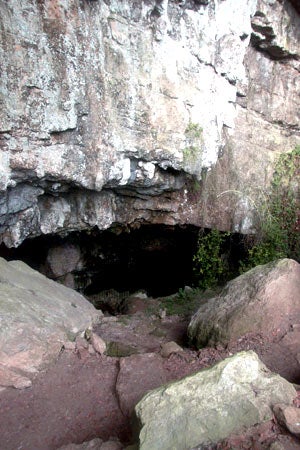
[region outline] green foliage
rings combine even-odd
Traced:
[[[199,153],[199,148],[191,145],[192,146],[187,147],[183,149],[183,155],[184,161],[190,161],[196,158],[198,151]]]
[[[185,133],[188,137],[193,138],[199,138],[201,137],[203,132],[203,128],[198,124],[197,123],[189,122],[189,123],[185,131]]]
[[[206,234],[200,233],[198,240],[197,250],[193,258],[195,275],[198,279],[198,284],[200,288],[205,289],[217,286],[220,281],[224,278],[228,270],[227,264],[222,256],[222,248],[224,241],[229,235],[229,233],[222,233],[217,230],[211,230]]]
[[[196,179],[192,181],[194,182],[193,183],[191,187],[192,192],[199,192],[201,188],[201,183]]]
[[[183,158],[186,163],[194,161],[201,152],[202,137],[203,129],[199,124],[190,122],[189,123],[185,131],[186,138],[186,142],[187,146],[183,150]]]
[[[297,146],[293,151],[280,156],[276,164],[271,185],[271,190],[265,197],[259,212],[259,230],[254,246],[248,250],[248,257],[246,261],[241,263],[241,270],[242,272],[260,264],[264,264],[276,259],[286,257],[298,260],[300,259],[300,183],[300,146]]]
[[[160,304],[162,308],[166,310],[167,315],[178,315],[184,317],[190,318],[199,308],[202,303],[207,301],[209,298],[213,297],[219,293],[219,289],[212,290],[208,290],[204,291],[198,288],[193,289],[179,289],[178,293],[175,295],[161,299]]]
[[[258,265],[262,265],[274,260],[282,258],[287,257],[286,252],[282,251],[274,245],[274,241],[271,236],[268,239],[268,240],[258,243],[248,250],[248,256],[246,261],[240,261],[240,274]],[[274,237],[279,238],[279,234]]]
[[[195,297],[197,293],[197,290],[190,290],[186,291],[185,289],[179,289],[178,294],[168,297],[164,298],[161,302],[162,307],[165,309],[168,315],[172,315],[189,316],[193,314],[197,309],[198,303],[195,304]]]

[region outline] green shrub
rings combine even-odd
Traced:
[[[260,264],[264,264],[276,259],[285,257],[292,258],[299,261],[300,257],[300,168],[300,146],[297,146],[293,151],[280,156],[275,166],[270,192],[264,196],[264,200],[261,204],[259,214],[259,218],[258,231],[254,245],[248,251],[248,257],[240,266],[242,272]]]
[[[203,132],[203,128],[198,124],[197,123],[189,122],[185,131],[185,134],[191,138],[199,138],[201,137]]]
[[[207,234],[201,233],[199,234],[197,250],[193,258],[194,266],[194,272],[198,281],[198,286],[203,289],[214,287],[218,285],[226,275],[228,268],[224,258],[222,256],[222,249],[224,241],[229,235],[229,233],[222,233],[217,230],[210,230]]]
[[[197,310],[197,305],[196,300],[197,290],[194,289],[190,291],[186,291],[185,289],[181,288],[177,294],[169,297],[165,297],[161,302],[161,306],[165,309],[168,315],[174,315],[189,316]]]

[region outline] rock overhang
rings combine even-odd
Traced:
[[[273,28],[274,42],[261,40],[258,47],[281,48],[283,53],[296,55],[297,33],[294,26],[299,20],[284,3],[252,0],[236,6],[232,0],[217,2],[140,2],[132,7],[126,2],[85,2],[60,5],[32,0],[26,5],[2,6],[4,67],[2,85],[4,107],[1,119],[1,239],[9,246],[17,246],[26,238],[45,233],[65,233],[74,229],[109,228],[114,222],[129,223],[141,220],[151,223],[190,223],[202,226],[251,230],[251,212],[244,199],[220,196],[229,186],[245,192],[251,182],[252,153],[257,145],[256,139],[248,138],[249,148],[243,160],[238,147],[251,128],[260,134],[261,123],[256,123],[259,116],[265,125],[270,124],[271,138],[284,151],[292,148],[298,138],[297,101],[292,100],[295,84],[293,73],[297,60],[284,66],[288,82],[274,102],[266,101],[261,94],[264,85],[263,68],[265,57],[258,57],[256,52],[249,58],[251,33],[258,17],[267,19]],[[266,138],[262,144],[266,151],[261,162],[262,171],[270,171],[270,144]],[[280,73],[280,62],[269,61],[269,74]],[[288,104],[284,109],[284,117],[280,117],[280,109],[286,98],[286,92],[292,87]],[[278,16],[281,23],[289,19],[290,27],[277,26]],[[268,82],[278,81],[279,75],[269,75]],[[259,100],[260,96],[264,102],[263,115]],[[16,31],[13,37],[10,32],[13,27]],[[27,16],[26,23],[22,17],[23,12]],[[214,194],[210,183],[216,186]]]

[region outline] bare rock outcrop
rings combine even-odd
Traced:
[[[294,148],[299,141],[299,15],[288,0],[249,0],[238,3],[234,0],[194,1],[117,1],[68,0],[61,2],[31,0],[23,1],[0,2],[1,37],[0,42],[1,77],[0,142],[0,239],[8,246],[18,246],[26,237],[93,228],[107,229],[115,222],[128,224],[139,222],[174,224],[184,223],[248,232],[253,228],[253,206],[248,198],[268,185],[276,155]]]
[[[220,343],[226,343],[239,338],[250,332],[262,334],[284,336],[291,328],[292,324],[299,322],[300,308],[300,264],[290,259],[282,259],[254,268],[228,283],[217,297],[212,298],[201,306],[192,318],[188,328],[188,333],[191,340],[199,347]]]
[[[261,362],[254,352],[241,352],[234,356],[224,360],[208,370],[202,371],[171,384],[165,385],[150,392],[136,405],[135,412],[138,420],[139,440],[139,449],[144,450],[157,450],[186,449],[210,443],[215,443],[242,429],[271,419],[273,415],[272,408],[280,397],[285,404],[291,404],[296,395],[294,386],[278,375],[272,374]]]
[[[274,413],[278,421],[281,425],[286,427],[290,432],[299,438],[300,436],[300,409],[292,405],[281,404],[277,404],[274,408]]]
[[[75,339],[75,336],[96,322],[102,313],[98,311],[80,294],[60,284],[48,279],[25,264],[19,261],[6,262],[3,258],[0,258],[0,294],[1,298],[0,307],[0,388],[11,386],[18,388],[24,388],[31,385],[31,376],[58,356],[65,342]]]

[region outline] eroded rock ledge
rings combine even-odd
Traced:
[[[51,233],[62,233],[95,227],[105,229],[116,223],[135,224],[140,222],[174,224],[190,224],[249,232],[253,226],[253,211],[249,198],[268,185],[276,155],[294,148],[299,141],[299,75],[300,17],[290,2],[275,0],[250,0],[236,4],[235,0],[195,1],[177,1],[173,0],[130,2],[80,0],[60,2],[31,0],[21,3],[14,0],[1,3],[1,42],[0,55],[2,63],[0,129],[0,239],[8,246],[17,246],[28,237]],[[239,195],[223,194],[238,191]]]

